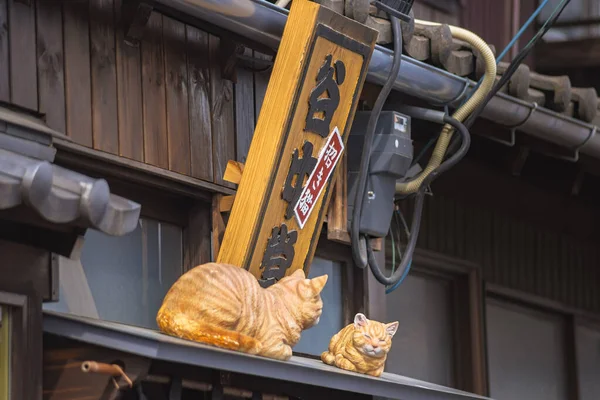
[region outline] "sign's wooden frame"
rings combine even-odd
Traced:
[[[316,160],[333,131],[338,130],[345,146],[377,36],[376,31],[308,0],[298,0],[293,3],[284,32],[255,132],[223,239],[217,261],[231,264],[247,269],[260,279],[276,280],[302,267],[308,274],[331,195],[331,186],[335,173],[331,174],[320,196],[316,199],[313,211],[302,228],[289,211],[298,203],[305,181],[315,168]]]

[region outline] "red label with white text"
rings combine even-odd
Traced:
[[[311,174],[294,209],[295,215],[301,229],[303,228],[311,213],[316,203],[341,156],[344,149],[344,144],[336,126],[321,151],[315,168]]]

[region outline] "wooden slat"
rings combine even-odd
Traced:
[[[114,0],[90,0],[90,41],[91,63],[92,101],[93,142],[94,148],[114,154],[119,154],[117,99],[116,61],[114,27]]]
[[[64,62],[63,43],[62,10],[61,3],[42,1],[37,0],[37,59],[39,102],[39,111],[45,115],[45,121],[51,128],[64,133],[66,128],[65,100]]]
[[[10,43],[10,70],[11,102],[20,106],[37,111],[38,105],[36,59],[35,11],[35,7],[29,6],[14,0],[9,0],[8,6],[9,16],[8,34]]]
[[[220,205],[223,195],[213,195],[212,210],[212,247],[213,257],[216,258],[219,253],[222,241],[225,233],[225,229],[226,225],[222,215],[220,211]]]
[[[254,77],[252,72],[244,68],[238,67],[237,72],[237,82],[235,85],[235,118],[236,124],[235,128],[236,134],[236,142],[237,146],[236,150],[237,156],[237,160],[243,163],[245,162],[253,135],[255,123],[255,117],[254,102],[250,101],[254,98]],[[251,55],[252,51],[247,49],[245,55]]]
[[[211,216],[212,212],[209,204],[200,203],[190,209],[189,221],[184,231],[184,246],[184,273],[194,267],[211,261]]]
[[[146,163],[168,169],[168,146],[165,103],[164,66],[162,36],[163,16],[154,11],[149,18],[142,45],[143,106],[144,126],[144,159]]]
[[[219,211],[222,213],[230,212],[233,206],[235,199],[235,195],[231,195],[227,196],[222,196],[220,202],[219,207]]]
[[[121,20],[122,16],[121,11],[122,0],[115,0],[116,30],[116,54],[118,121],[119,137],[119,155],[138,161],[143,161],[144,154],[143,135],[142,81],[141,76],[141,57],[139,47],[130,46],[124,42],[123,26]]]
[[[9,67],[10,63],[9,58],[8,24],[8,0],[0,0],[0,60],[4,60],[0,64],[0,101],[8,102],[10,99],[10,86]]]
[[[345,153],[341,159],[334,185],[332,188],[332,194],[327,215],[327,239],[346,244],[350,244],[351,240],[348,232],[347,199],[347,156]]]
[[[165,64],[165,77],[167,120],[167,127],[169,158],[169,169],[189,176],[190,170],[190,142],[189,121],[188,78],[186,54],[186,35],[185,24],[167,17],[163,17],[163,37]]]
[[[66,120],[66,133],[77,143],[89,147],[93,145],[92,134],[91,97],[90,62],[88,14],[88,0],[82,1],[68,1],[63,3],[64,11],[64,42],[65,76]]]
[[[213,181],[212,142],[209,86],[210,76],[208,55],[209,51],[208,40],[209,35],[194,27],[186,26],[187,40],[187,53],[189,88],[189,113],[190,135],[191,165],[191,173],[193,177],[209,181]]]
[[[229,160],[235,159],[235,133],[234,116],[233,91],[232,82],[222,78],[221,73],[221,66],[219,54],[220,42],[220,38],[210,35],[209,40],[210,80],[211,119],[212,125],[214,182],[229,187],[233,187],[233,184],[223,181],[223,175]]]
[[[241,180],[242,175],[244,168],[244,164],[240,162],[229,160],[223,178],[225,181],[238,185]]]
[[[255,121],[257,121],[261,110],[271,73],[270,71],[268,72],[258,72],[254,74],[254,92],[255,114]],[[270,57],[266,55],[259,52],[255,51],[253,56],[257,59],[270,59]]]

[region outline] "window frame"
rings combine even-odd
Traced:
[[[365,313],[366,297],[366,291],[364,287],[363,270],[359,270],[355,265],[351,254],[351,250],[348,245],[336,242],[327,238],[327,228],[324,226],[317,245],[314,256],[326,260],[341,264],[342,272],[342,305],[343,327],[353,322],[355,314],[359,312]],[[293,352],[294,356],[312,359],[320,359],[320,356],[297,352]]]
[[[141,207],[140,217],[171,224],[182,229],[182,239],[181,243],[183,264],[180,276],[194,267],[212,260],[212,241],[213,213],[215,205],[215,194],[220,192],[228,194],[234,192],[229,189],[147,164],[92,149],[63,140],[57,139],[54,144],[57,148],[55,164],[92,177],[107,180],[111,193],[138,203]],[[58,285],[59,277],[57,272],[55,281]]]
[[[600,316],[567,306],[559,302],[528,293],[494,284],[485,283],[485,292],[484,305],[486,305],[488,298],[498,301],[503,302],[508,305],[515,305],[528,310],[561,316],[564,320],[565,331],[564,336],[565,340],[564,353],[566,377],[567,396],[570,398],[579,398],[579,378],[578,371],[579,365],[577,357],[577,345],[576,330],[578,325],[591,326],[600,330]],[[486,366],[487,364],[487,344],[486,346]],[[484,333],[487,339],[487,327]],[[488,375],[488,388],[489,386],[489,373]]]
[[[183,234],[182,246],[184,262],[183,273],[197,265],[211,261],[212,232],[214,210],[219,204],[214,202],[218,194],[232,194],[236,191],[215,184],[172,172],[144,163],[92,149],[63,140],[57,139],[55,143],[57,150],[55,164],[89,176],[106,180],[112,193],[139,203],[142,207],[140,216],[176,225],[182,228]]]
[[[38,370],[37,365],[41,366],[41,343],[34,347],[27,343],[38,339],[32,335],[41,335],[41,301],[38,314],[36,305],[37,301],[26,295],[3,291],[0,291],[0,306],[4,307],[3,312],[8,312],[10,321],[10,348],[9,379],[10,385],[9,398],[33,398],[36,392],[35,382],[27,381],[25,377],[32,374],[32,370]],[[40,332],[35,332],[34,325],[38,325]]]
[[[481,267],[477,264],[440,254],[429,250],[416,249],[413,256],[413,266],[410,273],[421,276],[446,279],[450,282],[453,299],[453,327],[455,344],[454,348],[455,372],[455,380],[456,388],[480,395],[486,395],[488,390],[487,371],[484,336],[483,281],[481,275]],[[464,334],[465,330],[468,334]]]

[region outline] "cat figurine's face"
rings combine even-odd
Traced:
[[[319,323],[323,307],[323,303],[320,295],[327,281],[328,276],[324,275],[307,280],[303,270],[299,269],[290,275],[283,278],[277,283],[298,296],[300,302],[298,311],[300,312],[300,322],[305,330]]]
[[[361,353],[366,356],[377,358],[385,357],[391,348],[392,338],[396,333],[398,326],[398,321],[386,324],[376,321],[368,320],[363,314],[359,313],[355,317],[354,322],[353,345]]]

